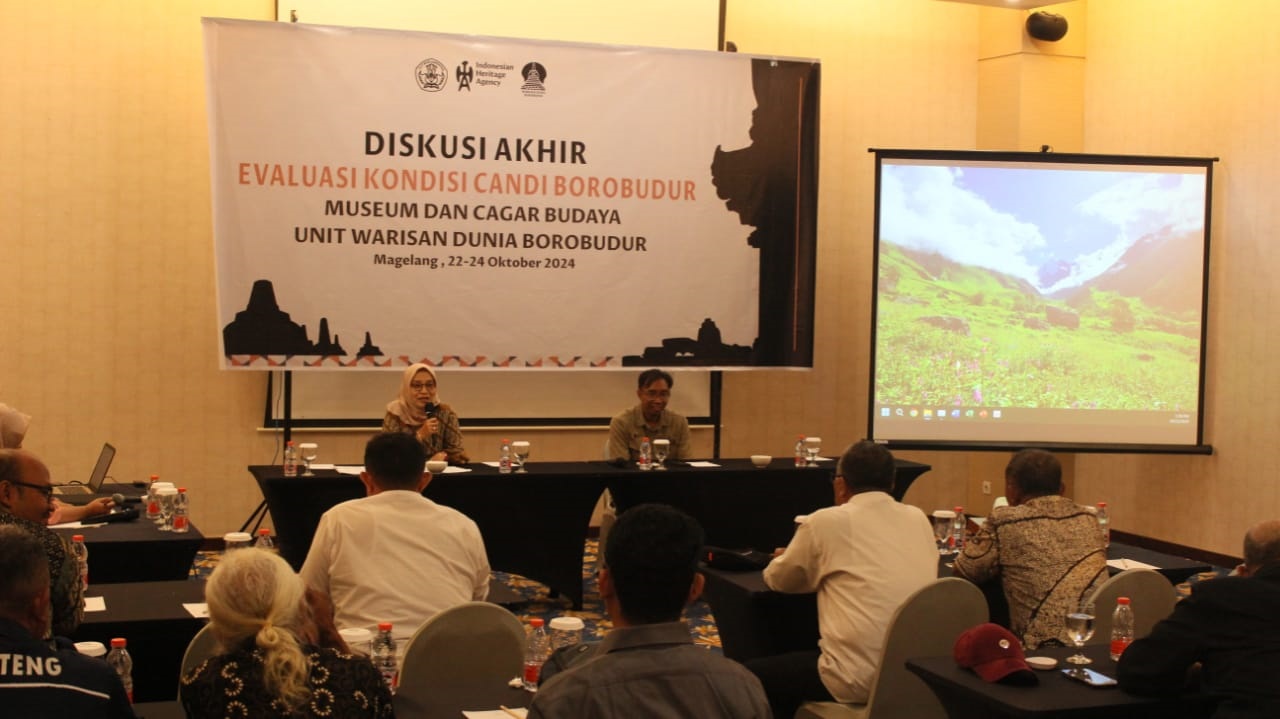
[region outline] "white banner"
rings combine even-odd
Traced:
[[[795,168],[814,157],[812,120],[784,141],[781,154],[760,140],[762,117],[816,115],[817,63],[764,61],[732,54],[567,44],[408,32],[207,19],[204,24],[208,69],[218,300],[224,368],[400,368],[411,362],[470,367],[615,367],[628,365],[810,365],[812,351],[813,167]],[[802,89],[775,93],[775,77]],[[776,314],[790,324],[764,328]],[[761,88],[776,96],[766,109]]]

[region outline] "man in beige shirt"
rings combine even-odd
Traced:
[[[623,411],[611,420],[608,450],[609,459],[636,462],[641,441],[645,436],[651,439],[666,439],[670,441],[669,459],[681,460],[689,458],[690,446],[690,435],[688,422],[685,417],[667,409],[674,381],[672,375],[660,369],[650,369],[639,374],[637,394],[640,403],[636,406]]]
[[[1009,606],[1010,629],[1021,638],[1026,649],[1034,649],[1050,641],[1071,644],[1065,630],[1065,617],[1081,599],[1091,595],[1107,576],[1105,541],[1094,514],[1062,495],[1061,466],[1056,457],[1044,450],[1026,449],[1015,454],[1005,469],[1005,492],[1010,506],[995,508],[980,530],[968,540],[954,567],[955,574],[979,584],[999,577]]]

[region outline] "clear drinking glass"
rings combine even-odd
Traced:
[[[805,466],[810,467],[818,466],[816,459],[819,455],[822,441],[820,437],[805,437],[804,442],[804,446],[807,458],[807,462]]]
[[[665,461],[669,454],[670,448],[670,440],[666,439],[655,439],[652,444],[654,465],[653,469],[658,470],[666,470]]]
[[[935,510],[932,514],[932,523],[934,535],[939,546],[938,550],[940,555],[946,555],[951,553],[949,542],[953,522],[955,515],[954,511],[950,510]]]
[[[158,493],[160,512],[160,518],[159,527],[160,531],[172,531],[173,525],[173,517],[175,510],[176,497],[178,493],[176,489],[168,488],[162,488]]]
[[[527,473],[526,464],[531,452],[529,441],[518,441],[511,442],[512,452],[516,460],[516,473]]]
[[[301,476],[315,476],[311,469],[311,465],[317,457],[318,449],[318,444],[308,442],[298,445],[305,465],[305,469]]]
[[[1093,635],[1094,631],[1095,610],[1094,603],[1085,598],[1068,610],[1066,618],[1066,625],[1068,636],[1077,649],[1077,653],[1067,659],[1068,662],[1079,666],[1091,663],[1090,659],[1084,655],[1080,650]]]

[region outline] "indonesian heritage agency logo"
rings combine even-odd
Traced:
[[[435,59],[425,59],[415,67],[415,79],[421,90],[429,92],[437,92],[443,89],[447,83],[449,74],[446,65]]]
[[[457,82],[459,91],[466,89],[469,93],[471,89],[471,83],[474,78],[475,70],[468,65],[468,61],[464,60],[456,69],[455,74],[455,78]]]

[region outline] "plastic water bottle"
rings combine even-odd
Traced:
[[[1104,546],[1109,546],[1110,537],[1109,518],[1107,511],[1107,506],[1106,502],[1097,502],[1096,518],[1104,540]]]
[[[159,480],[159,475],[151,474],[149,480],[147,490],[145,497],[145,506],[146,518],[155,522],[159,521],[161,517],[161,510],[155,486]]]
[[[650,437],[643,437],[640,444],[637,464],[639,469],[643,471],[651,470],[652,466],[652,447]]]
[[[1110,655],[1112,660],[1119,660],[1122,654],[1134,639],[1134,616],[1129,597],[1119,597],[1112,618],[1110,642]]]
[[[87,590],[89,585],[89,581],[88,577],[89,571],[88,557],[89,553],[83,537],[80,533],[72,536],[72,549],[77,561],[79,574],[81,581],[83,590]]]
[[[955,517],[952,522],[951,537],[952,548],[955,553],[960,553],[963,549],[964,537],[967,521],[963,512],[963,506],[954,506]]]
[[[125,638],[116,637],[111,639],[110,643],[111,647],[105,658],[106,663],[113,668],[121,680],[128,698],[131,703],[133,702],[133,686],[132,677],[133,661],[126,647],[127,643]]]
[[[548,636],[544,628],[544,620],[540,618],[531,618],[530,623],[532,629],[527,640],[522,681],[524,688],[531,691],[536,691],[541,670],[550,652],[550,645]]]
[[[396,642],[392,634],[392,623],[382,622],[377,625],[378,633],[371,643],[372,660],[390,691],[394,692],[398,682],[398,673],[396,647]]]
[[[254,541],[253,546],[256,548],[272,551],[276,550],[276,544],[271,535],[271,530],[268,528],[260,528],[258,531],[258,536]]]
[[[797,439],[794,448],[794,466],[799,467],[803,467],[807,466],[807,461],[805,447],[804,443],[805,435],[797,435]]]
[[[286,477],[297,477],[298,459],[297,451],[292,440],[286,442],[283,461],[283,475]]]
[[[172,521],[173,525],[172,531],[176,533],[185,533],[189,531],[189,497],[185,488],[179,488],[178,493],[174,499],[174,512]]]
[[[508,474],[512,472],[512,457],[510,440],[504,438],[502,441],[499,463],[499,472],[502,474]]]

